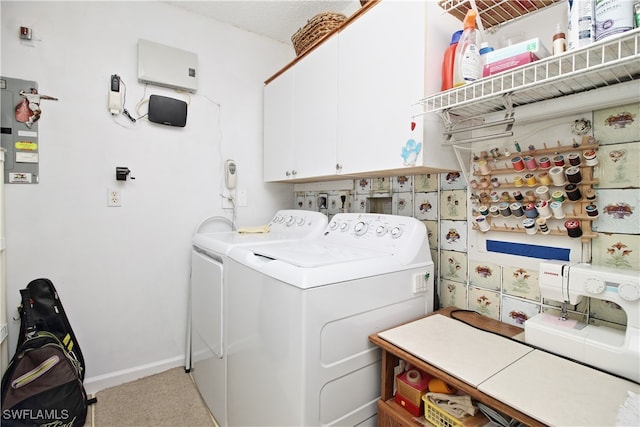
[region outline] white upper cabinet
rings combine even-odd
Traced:
[[[335,177],[432,173],[455,170],[459,167],[452,148],[442,146],[442,127],[440,119],[422,116],[423,107],[415,102],[431,87],[439,87],[442,56],[458,24],[455,18],[442,14],[435,2],[383,0],[370,8],[293,65],[283,74],[268,83],[265,89],[265,108],[280,108],[278,113],[265,111],[265,181],[331,179]],[[287,156],[280,152],[288,144],[293,158],[284,160]],[[293,93],[269,88],[274,85],[293,89]],[[280,115],[289,111],[289,125]],[[281,78],[294,80],[292,84],[279,82]]]
[[[294,115],[294,68],[291,68],[264,87],[263,137],[264,181],[277,181],[285,179],[290,176],[294,166],[293,149],[293,130],[292,123]]]
[[[311,52],[292,67],[265,86],[264,95],[264,181],[278,181],[314,177],[335,174],[337,111],[337,66],[338,38],[331,38]]]

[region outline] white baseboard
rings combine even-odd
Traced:
[[[185,360],[184,356],[176,356],[176,357],[136,367],[113,372],[112,373],[85,378],[84,384],[87,394],[92,395],[104,389],[116,386],[171,369],[180,366],[184,367]]]

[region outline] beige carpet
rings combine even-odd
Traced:
[[[199,427],[211,427],[215,425],[189,374],[185,373],[183,368],[175,368],[170,370],[115,387],[103,390],[96,394],[97,404],[91,405],[87,418],[86,426],[97,427],[157,427],[161,426],[174,427],[180,426]]]

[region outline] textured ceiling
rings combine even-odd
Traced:
[[[268,37],[287,44],[291,44],[291,36],[309,20],[318,13],[327,12],[338,12],[348,16],[360,8],[360,2],[356,0],[334,0],[330,1],[320,0],[216,0],[194,1],[183,0],[185,1],[168,1],[171,5],[182,8],[191,12],[233,25],[242,29]]]

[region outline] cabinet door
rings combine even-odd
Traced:
[[[294,69],[291,68],[266,85],[264,89],[263,143],[264,181],[277,181],[289,178],[294,165],[293,154],[293,133],[292,120],[294,112]]]
[[[403,156],[403,149],[410,139],[423,144],[421,126],[411,131],[411,116],[420,110],[414,104],[424,93],[425,23],[425,2],[403,2],[381,1],[340,33],[338,97],[338,163],[342,164],[344,173],[354,173],[402,168],[406,166]],[[437,67],[441,64],[431,64]]]
[[[295,108],[293,118],[294,163],[296,171],[296,178],[301,178],[332,175],[336,173],[337,122],[338,101],[337,97],[338,51],[338,36],[333,35],[295,65],[295,83],[294,88]]]

